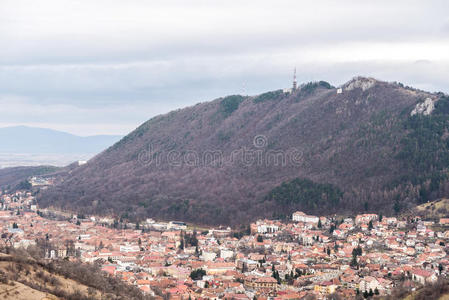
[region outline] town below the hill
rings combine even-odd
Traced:
[[[168,299],[301,299],[305,297],[324,299],[335,296],[345,299],[358,297],[371,298],[391,295],[399,290],[413,292],[421,287],[446,279],[449,262],[448,255],[449,217],[436,220],[424,220],[417,216],[389,217],[376,214],[362,214],[354,216],[314,216],[299,212],[293,213],[291,221],[261,220],[239,229],[224,228],[201,228],[178,221],[160,222],[150,219],[140,223],[133,223],[111,217],[73,215],[46,209],[40,210],[32,194],[26,190],[12,193],[4,192],[1,198],[0,223],[2,249],[32,248],[37,249],[45,261],[65,260],[99,265],[101,270],[139,288],[145,295]]]

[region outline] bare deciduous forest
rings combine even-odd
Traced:
[[[344,85],[342,94],[326,82],[310,83],[289,94],[280,90],[256,96],[230,96],[199,104],[152,118],[86,164],[60,176],[56,185],[38,195],[39,205],[59,207],[83,213],[93,213],[133,219],[152,217],[163,219],[178,219],[206,224],[239,224],[260,217],[286,218],[295,210],[303,210],[309,213],[324,213],[368,211],[389,214],[398,213],[423,202],[449,195],[447,172],[449,165],[448,115],[449,99],[441,93],[428,93],[398,84],[376,81],[366,89],[362,86],[371,79],[357,78]],[[431,116],[411,115],[411,111],[427,98],[438,100]],[[259,157],[249,161],[238,154],[244,151]],[[255,136],[263,139],[256,143]]]

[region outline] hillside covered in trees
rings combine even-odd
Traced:
[[[35,248],[30,248],[28,252],[22,249],[10,249],[9,254],[0,253],[0,296],[4,299],[21,299],[25,300],[56,299],[79,300],[122,299],[130,299],[139,300],[152,299],[152,297],[144,295],[137,287],[131,286],[125,283],[119,278],[111,276],[101,271],[99,265],[95,264],[85,264],[77,262],[72,262],[68,260],[52,261],[45,260],[36,254],[40,251]]]
[[[112,214],[119,218],[142,219],[146,217],[182,220],[208,224],[236,224],[260,217],[285,217],[297,210],[315,213],[374,211],[388,213],[398,213],[426,201],[449,195],[448,169],[449,165],[449,98],[441,93],[430,93],[393,83],[358,77],[343,85],[340,91],[324,81],[306,84],[291,93],[278,90],[255,96],[234,95],[199,104],[152,118],[86,164],[61,177],[55,186],[38,194],[39,205],[59,207],[83,213]]]
[[[10,190],[8,189],[13,189],[17,187],[19,188],[27,184],[27,179],[32,176],[38,176],[50,174],[58,172],[64,168],[60,168],[52,166],[25,166],[23,167],[13,167],[0,169],[0,188]]]

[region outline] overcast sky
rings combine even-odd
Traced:
[[[125,134],[154,115],[230,94],[253,94],[290,86],[293,68],[297,66],[299,82],[325,80],[337,86],[357,75],[372,76],[381,80],[398,81],[426,90],[449,92],[449,1],[341,1],[262,1],[205,1],[63,0],[0,0],[0,127],[20,124],[58,129],[81,135],[105,134]]]

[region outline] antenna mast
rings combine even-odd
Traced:
[[[293,83],[293,90],[294,92],[297,88],[296,72],[296,67],[294,68]]]

